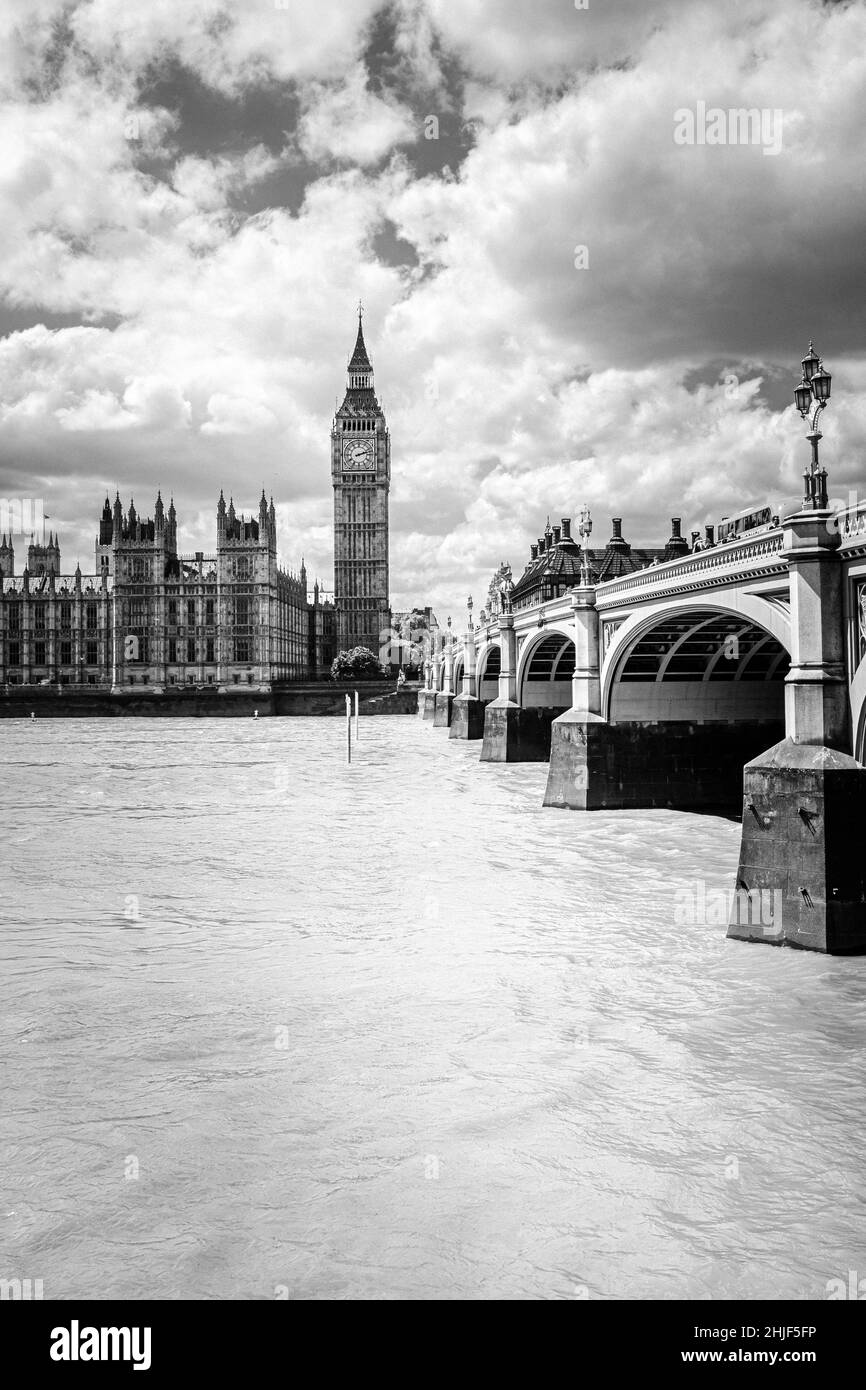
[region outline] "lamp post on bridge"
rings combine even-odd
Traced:
[[[461,694],[465,697],[474,697],[476,693],[475,687],[476,679],[476,658],[475,635],[473,623],[473,600],[470,594],[467,599],[467,627],[464,642],[464,664]]]
[[[802,360],[802,380],[794,389],[795,404],[802,418],[808,422],[809,428],[806,437],[810,442],[812,451],[809,467],[804,472],[804,509],[823,510],[828,507],[827,484],[827,471],[819,466],[818,444],[823,436],[818,429],[818,420],[830,397],[831,387],[831,376],[816,353],[810,340],[808,353]]]
[[[818,420],[830,397],[831,379],[811,343],[793,399],[807,425],[812,457],[805,471],[803,509],[783,519],[783,544],[780,554],[788,568],[790,628],[790,667],[785,679],[785,738],[744,765],[744,806],[736,904],[732,907],[728,937],[779,943],[836,954],[866,954],[866,869],[861,848],[866,839],[866,771],[851,754],[850,704],[846,666],[846,619],[840,533],[829,517],[826,470],[820,467]],[[742,909],[743,893],[751,903],[757,893],[773,901],[772,922]]]
[[[592,530],[592,523],[590,509],[585,503],[581,508],[578,524],[578,532],[581,538],[581,587],[586,587],[591,583],[587,555],[587,542]]]

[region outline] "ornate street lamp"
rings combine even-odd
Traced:
[[[472,630],[472,623],[473,601],[472,597],[470,594],[467,600],[468,622],[469,629]]]
[[[592,521],[589,507],[584,503],[581,508],[578,524],[578,532],[581,538],[581,584],[585,587],[591,583],[586,548],[586,543],[592,531]]]
[[[819,417],[831,395],[831,377],[810,342],[808,354],[802,360],[802,380],[794,389],[795,404],[801,416],[810,425],[806,437],[810,442],[812,451],[809,467],[804,472],[804,509],[826,509],[828,505],[826,470],[819,467],[818,443],[823,436],[817,427]]]

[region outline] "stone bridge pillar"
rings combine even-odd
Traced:
[[[477,657],[475,641],[475,634],[470,617],[464,639],[464,669],[462,681],[462,691],[453,701],[449,738],[473,740],[483,737],[484,704],[477,696]]]
[[[599,619],[594,585],[575,587],[571,599],[574,623],[575,667],[572,682],[572,707],[554,721],[551,728],[551,755],[544,805],[572,809],[588,809],[607,805],[609,758],[609,727],[601,714]]]
[[[521,711],[517,701],[517,642],[513,614],[505,612],[499,618],[501,661],[497,698],[488,703],[484,711],[483,740],[480,760],[497,762],[518,761],[524,756],[521,751]]]
[[[838,552],[840,537],[827,511],[803,511],[785,521],[784,553],[789,565],[792,646],[790,674],[786,677],[786,739],[745,765],[743,827],[737,880],[727,935],[743,940],[785,944],[837,954],[866,952],[866,770],[852,757],[844,653],[842,570]]]
[[[474,629],[470,621],[464,640],[464,669],[462,681],[462,696],[473,697],[477,696],[476,682],[477,662],[477,655]]]
[[[450,726],[454,696],[452,688],[452,676],[454,656],[452,640],[449,633],[447,646],[443,648],[442,659],[444,670],[442,689],[437,690],[433,722],[435,727],[446,727]]]
[[[435,708],[434,664],[432,658],[428,658],[424,664],[424,685],[418,695],[418,716],[423,719],[432,720]]]

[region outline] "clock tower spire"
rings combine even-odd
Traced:
[[[346,395],[334,418],[331,434],[332,479],[334,490],[335,599],[338,647],[341,651],[364,645],[378,655],[381,646],[388,642],[390,623],[389,588],[389,538],[390,438],[385,417],[375,393],[374,376],[363,333],[363,308],[359,303],[357,339],[347,367]]]

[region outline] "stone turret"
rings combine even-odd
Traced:
[[[55,537],[53,532],[49,532],[48,542],[44,544],[37,543],[32,537],[28,547],[27,558],[27,567],[30,573],[37,576],[44,574],[58,573],[60,569],[60,552],[59,543]]]

